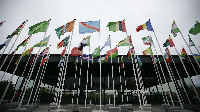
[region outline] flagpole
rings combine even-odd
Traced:
[[[101,110],[101,91],[102,93],[101,84],[101,61],[100,64],[100,112]],[[99,32],[99,47],[101,42],[100,35],[100,31]],[[100,60],[101,58],[101,52],[100,54]],[[100,24],[100,19],[99,18],[99,23]],[[101,25],[99,25],[99,30],[100,28],[100,26]]]
[[[180,55],[177,50],[175,46],[174,47],[177,53],[182,64],[186,73],[192,84],[193,90],[194,88],[195,94],[196,94],[199,101],[200,101],[200,96],[199,98],[198,92],[197,92],[193,82],[185,66],[180,56]]]
[[[2,97],[1,98],[0,104],[1,104],[6,94],[12,79],[13,78],[15,73],[17,69],[19,64],[20,63],[18,63],[15,68],[10,79],[9,78],[9,82],[4,92]],[[5,74],[9,67],[10,63],[11,63],[14,56],[13,56],[10,62],[9,63],[9,64],[5,72],[4,73],[4,74],[1,80],[2,80],[5,75]],[[22,57],[20,56],[19,62],[21,61]],[[24,49],[24,52],[27,46],[27,43],[26,46]],[[29,43],[30,38],[28,41]],[[6,59],[5,58],[5,60],[6,60]]]
[[[159,43],[156,35],[154,31],[153,30],[154,34],[155,38],[156,36],[156,40],[158,44],[160,51],[162,55],[167,69],[169,73],[170,77],[171,78],[173,83],[174,83],[173,78],[172,80],[172,76],[169,70],[169,66],[167,66],[166,61],[165,59],[162,51]],[[181,102],[178,94],[177,95],[180,102],[181,107],[183,110],[183,106]],[[175,89],[175,90],[177,94],[176,86]],[[149,20],[150,22],[150,19]],[[175,85],[174,84],[174,86],[175,86]]]
[[[7,55],[1,67],[0,66],[0,71],[2,67],[5,62],[6,58],[7,60],[8,55],[13,47],[14,47],[14,45],[18,38],[21,33],[21,32],[25,25],[28,20],[24,21],[26,23],[24,23],[22,28],[19,33],[19,36],[18,34],[11,48],[10,49],[10,50]],[[6,49],[11,41],[13,37],[10,37],[11,39],[6,46],[0,57],[1,58]],[[19,28],[18,26],[17,30]],[[16,31],[15,29],[14,33]]]
[[[32,70],[30,67],[29,71],[30,73],[29,72],[29,77],[28,81],[29,81],[32,75],[32,73],[34,69],[37,59],[37,57],[34,61]],[[47,30],[49,26],[51,20],[50,18],[49,23],[46,29],[44,36],[42,40],[42,42],[39,49],[37,54],[39,54],[40,50],[42,46],[43,41],[46,35]],[[24,97],[26,91],[28,87],[28,83],[26,83],[25,89],[21,100],[18,108],[20,108],[22,101]]]

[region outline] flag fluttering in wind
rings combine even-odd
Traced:
[[[189,38],[189,42],[188,46],[191,47],[191,46],[195,46],[194,42],[192,40],[188,34]]]
[[[185,60],[185,57],[187,54],[184,48],[182,48],[182,53],[181,51],[180,57],[183,59],[181,60]]]
[[[74,27],[74,22],[76,21],[72,20],[74,21],[69,22],[64,25],[63,25],[60,27],[59,27],[56,29],[55,30],[58,37],[60,40],[60,36],[63,35],[64,35],[64,33],[68,32],[72,32]]]
[[[171,56],[170,52],[168,48],[167,49],[166,47],[165,52],[168,56]]]
[[[105,53],[107,53],[106,57],[107,56],[111,58],[111,54],[112,56],[112,58],[116,58],[118,55],[118,50],[117,45],[115,48],[110,50]]]
[[[100,21],[89,21],[85,22],[79,22],[79,34],[91,33],[95,32],[99,32],[100,30]]]
[[[149,31],[154,31],[152,26],[150,20],[145,23],[137,27],[136,30],[138,32],[141,30],[147,29]]]
[[[6,39],[11,38],[15,35],[18,35],[21,30],[24,26],[26,22],[25,20],[11,35],[8,35]]]
[[[65,55],[66,47],[65,47],[61,54],[60,59],[58,66],[59,68],[61,64],[61,63],[64,59],[63,55],[64,56]]]
[[[100,46],[96,48],[92,54],[93,58],[94,57],[100,56]]]
[[[131,55],[135,55],[135,52],[134,47],[129,49],[127,54],[129,59],[131,57]]]
[[[194,58],[199,62],[200,62],[200,54],[194,54]]]
[[[24,41],[19,44],[15,50],[16,52],[20,46],[23,46],[24,47],[27,43],[31,36],[29,36],[29,37],[24,40]]]
[[[49,53],[49,49],[51,48],[48,47],[46,48],[41,52],[39,56],[44,56],[48,54]]]
[[[153,55],[153,53],[151,47],[148,48],[142,52],[144,56],[145,55],[149,54]]]
[[[124,21],[110,22],[107,24],[107,27],[109,27],[109,31],[113,31],[114,32],[119,31],[126,32],[126,30],[125,21],[123,20]]]
[[[47,27],[49,24],[50,20],[46,21],[44,21],[36,24],[30,27],[29,26],[29,30],[28,35],[30,35],[40,32],[45,32],[47,28]]]
[[[120,46],[132,46],[132,41],[131,36],[128,36],[128,37],[121,41],[117,44],[118,48]]]
[[[147,37],[143,37],[142,39],[144,44],[147,45],[152,45],[153,43],[152,37],[148,36]]]
[[[68,43],[70,36],[67,37],[57,44],[57,48],[59,49],[61,47],[69,45],[68,44]]]
[[[92,62],[92,54],[86,55],[88,54],[84,54],[81,56],[83,60],[88,60],[86,61]]]
[[[81,50],[82,52],[83,47],[91,45],[90,44],[90,37],[92,36],[88,36],[82,40],[79,45],[79,50]]]
[[[109,36],[108,38],[104,45],[100,50],[100,53],[104,48],[106,46],[111,46],[111,40]]]
[[[47,55],[46,54],[42,60],[41,65],[42,67],[44,63],[48,61],[49,57],[50,54]]]
[[[4,43],[0,45],[0,50],[5,46],[7,46],[11,40],[11,38],[10,38],[8,39],[4,42]]]
[[[172,33],[174,37],[176,37],[178,32],[180,32],[180,31],[175,22],[174,20],[173,22],[171,30],[171,34]]]
[[[200,33],[200,24],[197,20],[196,23],[189,31],[189,33],[193,35],[198,35],[196,34]]]
[[[163,45],[163,47],[166,47],[170,45],[170,47],[174,47],[175,46],[170,36]]]
[[[108,62],[108,56],[104,56],[106,57],[102,57],[98,59],[99,64],[100,63],[102,63],[106,62],[104,63]]]
[[[23,53],[21,55],[17,60],[15,63],[17,65],[19,63],[20,57],[23,58],[25,56],[30,56],[32,52],[34,47],[32,47],[30,48]]]
[[[0,22],[0,28],[2,26],[5,21],[1,21],[3,22]]]
[[[121,56],[121,68],[124,68],[123,60],[123,56]]]
[[[171,63],[171,60],[170,60],[168,55],[164,53],[164,57],[167,63]]]
[[[78,47],[74,47],[71,51],[71,56],[81,56],[83,51],[81,49],[80,51]]]
[[[137,54],[137,58],[139,67],[143,66],[142,65],[142,63],[138,55]]]
[[[156,58],[152,55],[153,64],[156,65],[157,61],[158,62],[157,58]]]
[[[39,47],[42,46],[40,47],[47,46],[48,43],[50,38],[50,35],[47,37],[42,41],[42,40],[38,43],[33,46],[34,47]]]

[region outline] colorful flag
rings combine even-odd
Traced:
[[[75,63],[75,69],[77,66],[78,60],[78,56],[77,55],[74,65]]]
[[[42,40],[38,43],[33,46],[34,47],[40,47],[47,46],[48,43],[50,38],[50,35],[47,37],[42,41]]]
[[[111,46],[111,40],[109,36],[108,38],[104,45],[100,50],[100,53],[104,48],[106,46]]]
[[[138,55],[137,54],[137,58],[139,67],[143,66],[142,65],[142,63]]]
[[[71,56],[78,56],[82,55],[82,50],[78,50],[80,49],[78,47],[74,47],[71,51]]]
[[[60,66],[60,65],[64,58],[63,56],[65,55],[66,47],[65,47],[61,54],[60,59],[58,66],[59,68]]]
[[[152,45],[153,43],[152,37],[148,36],[147,37],[143,37],[142,39],[144,44],[147,45]]]
[[[11,38],[10,38],[8,39],[4,42],[4,43],[0,45],[0,50],[5,46],[7,46],[11,40]]]
[[[83,48],[83,47],[91,45],[90,44],[90,37],[92,36],[88,36],[82,40],[79,45],[79,50],[82,50]]]
[[[189,42],[188,46],[191,47],[191,46],[195,46],[194,42],[192,40],[188,34],[189,38]]]
[[[48,54],[49,53],[49,49],[51,48],[48,47],[46,48],[41,52],[39,56],[44,56]]]
[[[24,47],[27,43],[31,36],[29,36],[29,37],[19,44],[15,50],[16,52],[20,46],[23,46]]]
[[[94,57],[100,56],[100,46],[96,48],[92,54],[93,58]]]
[[[33,51],[33,47],[31,47],[31,48],[25,51],[22,55],[24,58],[25,54],[26,56],[30,56],[32,51]]]
[[[181,60],[185,60],[185,57],[187,54],[184,48],[182,48],[182,53],[181,51],[180,57],[183,59]]]
[[[165,51],[168,56],[171,56],[170,52],[168,48],[166,48]]]
[[[92,62],[92,54],[86,55],[88,54],[84,54],[81,56],[83,60],[88,60],[86,61]]]
[[[98,59],[98,62],[101,63],[108,62],[108,56],[104,56],[106,57],[102,57]]]
[[[0,22],[0,28],[2,26],[5,21],[1,21],[3,22]]]
[[[79,22],[79,34],[91,33],[95,32],[99,32],[100,30],[100,21],[89,21],[85,22]]]
[[[112,58],[116,58],[118,55],[118,50],[117,45],[115,48],[110,50],[105,53],[107,53],[106,57],[107,56],[111,58],[111,54],[112,56]]]
[[[124,68],[123,60],[123,56],[121,56],[121,68]]]
[[[135,52],[134,47],[129,49],[127,54],[128,56],[129,59],[131,55],[135,55]]]
[[[180,32],[180,31],[175,22],[174,20],[173,22],[171,30],[171,34],[172,33],[174,37],[176,37],[178,32]]]
[[[152,54],[153,63],[155,66],[158,61],[157,58],[155,58]]]
[[[18,34],[24,26],[26,22],[25,20],[11,35],[8,35],[6,39],[11,38],[15,35],[19,35]]]
[[[128,36],[128,37],[121,41],[117,44],[118,48],[120,46],[132,46],[132,43],[131,36]]]
[[[145,55],[149,54],[153,55],[153,53],[151,47],[148,48],[142,52],[144,56]]]
[[[32,58],[30,62],[30,66],[31,65],[33,61],[37,54],[37,52]]]
[[[149,31],[154,31],[152,26],[150,20],[145,23],[137,27],[136,30],[138,32],[141,30],[147,29]]]
[[[194,58],[199,62],[200,62],[200,54],[194,54]]]
[[[196,34],[200,33],[200,24],[197,20],[196,23],[189,31],[189,33],[193,35],[198,35]]]
[[[164,57],[167,63],[171,63],[171,61],[168,56],[168,55],[164,53]]]
[[[67,37],[57,44],[57,48],[59,49],[61,47],[69,45],[68,44],[68,43],[70,36]]]
[[[175,46],[170,36],[163,45],[163,47],[166,47],[170,45],[170,47],[171,47]]]
[[[126,32],[126,30],[125,21],[123,20],[124,21],[110,22],[107,24],[107,27],[109,27],[109,31],[113,31],[114,32],[119,31]]]
[[[40,32],[45,32],[47,28],[47,27],[49,24],[50,20],[46,21],[44,21],[36,24],[30,27],[29,26],[29,30],[28,35],[30,35]]]
[[[49,57],[50,54],[46,55],[42,60],[41,65],[42,67],[44,63],[48,61]]]
[[[64,33],[73,31],[74,25],[75,20],[74,20],[70,22],[69,22],[64,25],[63,25],[60,27],[59,27],[56,29],[55,30],[58,37],[60,40],[60,36],[63,35],[64,35]]]

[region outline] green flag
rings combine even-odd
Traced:
[[[49,24],[50,20],[46,21],[44,21],[36,24],[30,27],[29,26],[29,30],[28,35],[34,34],[40,32],[45,32],[47,28],[47,27]]]
[[[100,56],[100,46],[96,48],[92,54],[93,58],[94,57]]]
[[[196,22],[198,22],[193,26],[194,27],[190,29],[189,32],[189,33],[193,35],[198,35],[196,34],[200,33],[200,24],[197,20]]]

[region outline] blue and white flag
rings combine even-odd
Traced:
[[[99,32],[100,30],[100,21],[89,21],[85,22],[79,22],[79,34],[91,33],[95,32]]]

